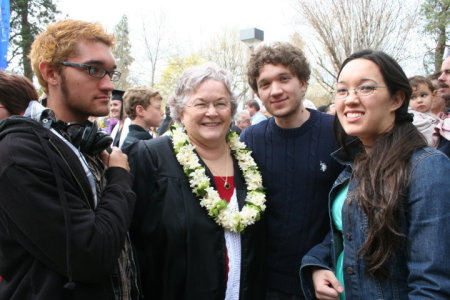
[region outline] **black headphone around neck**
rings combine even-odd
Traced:
[[[113,141],[112,137],[107,134],[99,129],[97,123],[88,121],[81,123],[77,122],[65,123],[61,121],[58,121],[52,124],[55,129],[63,131],[69,138],[69,141],[78,149],[83,153],[92,156],[98,155],[101,152],[111,146]]]

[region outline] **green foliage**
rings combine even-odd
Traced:
[[[174,55],[168,61],[167,65],[164,70],[163,70],[159,80],[155,86],[155,89],[162,95],[163,99],[167,100],[172,95],[176,85],[177,81],[184,70],[192,66],[199,65],[205,62],[204,58],[197,54],[192,54],[192,55],[185,57],[178,55]]]
[[[424,32],[432,35],[436,43],[434,49],[430,52],[434,53],[434,57],[430,59],[434,68],[434,72],[438,72],[441,66],[445,49],[450,38],[450,30],[449,26],[450,22],[450,0],[426,0],[422,3],[421,10],[421,15],[425,22]]]
[[[8,62],[11,62],[20,58],[20,64],[18,72],[24,72],[22,73],[31,80],[33,76],[33,73],[30,62],[27,56],[30,52],[32,43],[36,35],[45,29],[48,24],[55,21],[55,17],[59,12],[53,0],[11,0],[10,3],[11,14],[10,27],[11,29]]]
[[[116,40],[116,44],[113,50],[113,53],[115,57],[117,66],[117,70],[122,73],[121,78],[116,84],[115,82],[115,88],[118,89],[125,90],[131,86],[129,79],[129,66],[133,63],[134,59],[131,55],[131,46],[129,38],[129,33],[128,20],[126,15],[123,15],[119,23],[115,26],[114,33]]]
[[[438,34],[440,26],[445,28],[449,26],[450,18],[450,0],[427,0],[422,3],[421,14],[425,20],[426,24],[424,28],[425,31],[432,34]],[[449,33],[447,31],[447,38],[449,37]]]

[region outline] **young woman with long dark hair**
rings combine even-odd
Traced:
[[[341,148],[332,155],[346,167],[336,181],[330,193],[330,220],[331,232],[323,242],[315,247],[303,258],[301,271],[302,285],[307,298],[334,299],[450,299],[450,264],[448,258],[450,251],[450,182],[447,177],[450,172],[450,160],[442,153],[427,146],[424,139],[411,122],[413,117],[406,112],[412,91],[405,74],[396,61],[383,52],[364,50],[352,55],[345,60],[338,75],[335,98],[337,117],[335,124],[335,134]]]

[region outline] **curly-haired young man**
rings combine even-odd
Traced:
[[[305,56],[301,50],[287,43],[277,43],[259,47],[248,63],[248,80],[251,87],[261,100],[267,110],[273,117],[249,127],[241,134],[241,138],[253,152],[254,158],[262,172],[264,185],[267,189],[267,222],[268,226],[267,245],[267,284],[266,299],[272,300],[285,299],[303,299],[303,294],[300,287],[299,270],[302,257],[314,245],[321,242],[328,230],[327,193],[341,169],[329,154],[337,148],[332,135],[333,117],[304,107],[303,102],[310,75],[310,68]]]

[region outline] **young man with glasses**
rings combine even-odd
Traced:
[[[299,272],[302,257],[311,248],[322,241],[329,228],[328,219],[327,201],[328,191],[342,168],[329,155],[337,148],[333,139],[332,130],[333,117],[311,109],[306,109],[303,104],[310,74],[310,67],[302,51],[287,43],[278,43],[258,48],[248,63],[247,73],[250,86],[262,101],[266,109],[273,117],[249,127],[241,134],[241,138],[252,151],[253,156],[262,173],[267,199],[267,209],[266,214],[268,227],[267,244],[267,281],[266,300],[290,300],[303,299],[303,294],[300,287]]]
[[[109,155],[105,150],[111,143],[111,138],[97,129],[96,125],[88,121],[88,116],[103,116],[108,114],[110,93],[113,89],[113,82],[120,78],[111,49],[115,39],[97,24],[79,21],[68,20],[52,24],[36,38],[32,46],[30,57],[34,70],[47,97],[45,107],[35,101],[31,102],[23,117],[13,117],[2,123],[0,130],[0,232],[0,275],[4,278],[0,283],[0,299],[139,299],[138,287],[131,247],[127,233],[134,207],[135,196],[131,189],[131,177],[126,155],[114,147]]]

